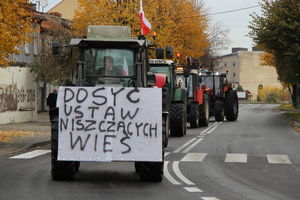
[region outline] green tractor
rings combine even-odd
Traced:
[[[89,26],[88,31],[87,38],[72,39],[70,46],[74,51],[79,51],[80,56],[78,62],[77,67],[70,82],[64,85],[70,87],[106,87],[135,88],[135,92],[140,88],[152,88],[155,84],[160,87],[165,87],[165,79],[158,74],[152,74],[149,69],[148,49],[152,46],[142,35],[138,38],[132,38],[131,35],[130,27],[118,26]],[[77,159],[63,160],[58,159],[59,130],[61,130],[61,122],[59,119],[59,108],[53,114],[51,133],[51,155],[52,165],[51,172],[53,180],[67,180],[72,179],[74,175],[79,169],[80,162]],[[163,177],[163,158],[167,134],[167,114],[162,112],[162,120],[162,136],[162,152],[156,152],[157,156],[162,156],[162,161],[158,161],[144,160],[134,160],[136,170],[139,174],[142,180],[161,181]],[[103,66],[108,64],[114,60],[114,72],[109,68]],[[162,105],[166,105],[167,98],[162,98]],[[98,98],[101,97],[95,93],[94,96]],[[103,144],[110,145],[110,141]],[[77,139],[75,144],[81,142]],[[157,80],[161,81],[157,84]],[[147,152],[141,152],[142,154]]]
[[[187,100],[186,96],[187,92],[186,88],[180,87],[176,84],[176,64],[174,61],[162,59],[149,59],[150,67],[150,71],[156,73],[165,74],[167,77],[167,81],[166,96],[168,96],[169,101],[166,106],[170,116],[169,121],[170,119],[170,135],[176,137],[181,137],[185,135],[187,130],[187,112],[186,108]],[[159,57],[164,57],[162,56],[156,56]],[[168,52],[168,50],[165,51]]]
[[[221,122],[219,121],[224,121],[225,116],[227,121],[236,121],[238,117],[239,107],[237,92],[231,87],[227,80],[227,73],[212,72],[203,70],[199,72],[201,79],[201,87],[206,88],[207,91],[209,91],[208,93],[211,104],[210,106],[211,110],[211,115],[214,115],[216,121]]]
[[[189,65],[182,67],[183,66],[178,67],[176,71],[177,73],[177,84],[181,87],[186,87],[187,89],[187,106],[188,120],[187,120],[190,124],[191,129],[192,128],[197,128],[203,126],[208,126],[209,123],[210,111],[209,90],[201,86],[201,78],[198,73],[198,69],[194,69],[190,66]]]

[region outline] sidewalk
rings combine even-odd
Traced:
[[[50,138],[51,124],[50,124],[48,112],[38,113],[38,122],[15,123],[11,124],[0,125],[0,156],[3,155],[8,154],[19,151],[38,145],[46,144],[50,142]]]

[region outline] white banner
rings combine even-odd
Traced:
[[[238,98],[245,99],[246,97],[246,92],[237,92],[237,94]]]
[[[162,96],[160,88],[140,88],[102,87],[60,87],[58,95],[59,117],[58,160],[91,161],[100,161],[104,162],[119,161],[162,161]]]

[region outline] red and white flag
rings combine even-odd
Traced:
[[[141,22],[141,33],[142,35],[146,35],[150,33],[151,29],[152,28],[150,23],[146,18],[144,13],[142,4],[142,0],[140,0],[140,10],[139,15]]]

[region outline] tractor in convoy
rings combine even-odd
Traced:
[[[73,51],[79,52],[79,59],[71,80],[63,86],[59,87],[58,100],[58,106],[52,120],[51,137],[51,172],[53,180],[71,180],[79,168],[81,161],[98,161],[102,162],[125,161],[135,162],[135,168],[142,180],[155,181],[161,181],[163,176],[164,150],[167,141],[168,117],[167,109],[161,107],[167,105],[168,99],[162,97],[162,91],[153,86],[166,88],[166,75],[152,73],[149,69],[148,49],[153,46],[142,36],[132,39],[130,28],[125,26],[88,26],[87,38],[72,39],[70,45]],[[150,98],[148,94],[153,94]]]
[[[177,78],[177,86],[187,88],[187,101],[186,108],[188,115],[187,120],[190,124],[190,128],[197,128],[203,126],[208,126],[209,122],[210,111],[209,100],[209,90],[201,86],[201,79],[198,73],[198,69],[193,69],[189,66],[180,66],[176,68]]]
[[[216,121],[223,121],[225,116],[228,121],[233,121],[237,120],[238,116],[238,109],[239,107],[237,93],[231,86],[228,82],[226,77],[227,73],[212,72],[205,70],[201,70],[197,65],[197,63],[194,58],[188,56],[185,66],[177,67],[177,85],[183,85],[187,88],[188,92],[187,110],[188,114],[188,122],[190,122],[191,128],[196,128],[200,126],[208,126],[210,116],[214,116]]]
[[[221,122],[219,121],[224,121],[225,116],[227,121],[236,121],[238,117],[239,106],[237,93],[228,82],[227,77],[227,73],[212,72],[205,70],[200,70],[199,75],[201,79],[201,87],[207,89],[210,101],[210,105],[211,115],[214,115],[216,121]]]
[[[157,59],[149,59],[150,67],[150,71],[161,74],[165,74],[167,77],[167,83],[166,94],[169,100],[167,107],[169,114],[170,135],[174,137],[181,137],[185,135],[187,130],[187,120],[186,99],[187,101],[186,95],[187,93],[186,88],[181,88],[177,87],[176,80],[176,74],[175,72],[176,68],[176,64],[173,60]],[[159,56],[157,52],[157,57],[162,58],[165,56]],[[166,48],[166,52],[168,52],[168,48]]]

